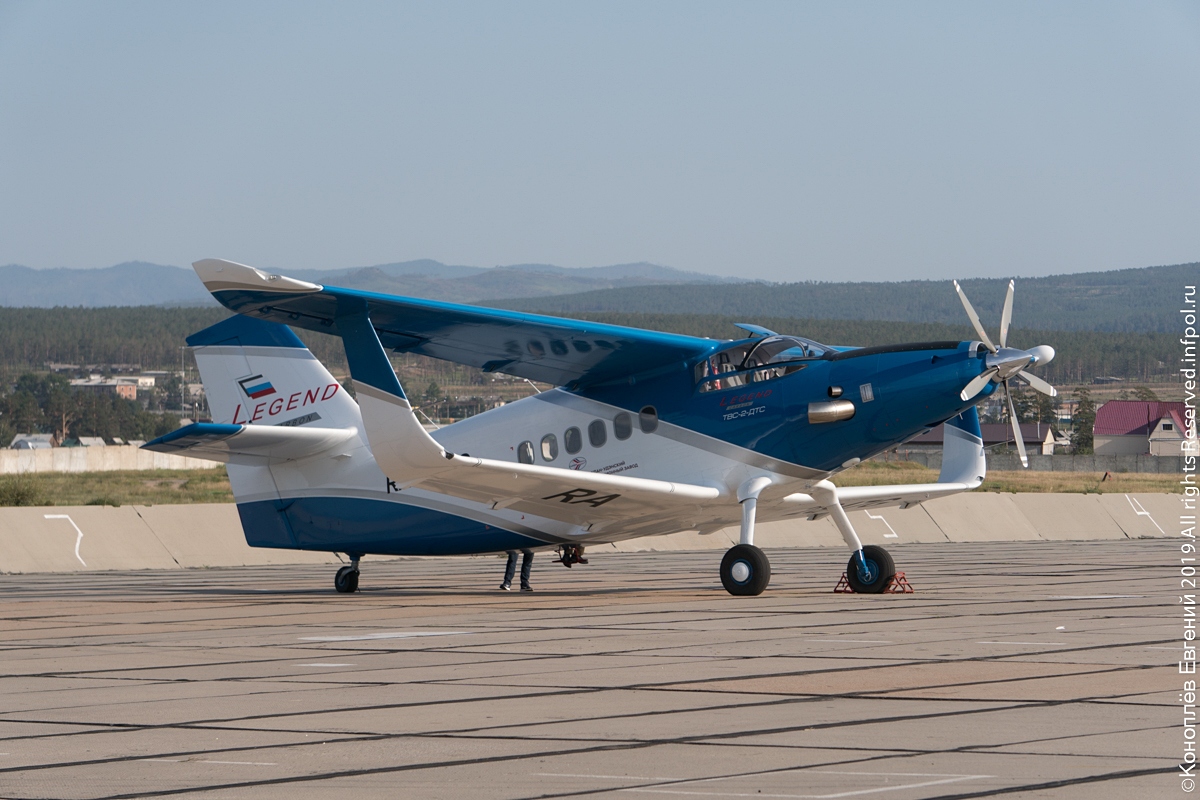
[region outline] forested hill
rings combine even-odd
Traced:
[[[425,260],[351,269],[289,271],[294,277],[364,290],[568,316],[596,312],[709,315],[714,317],[866,320],[942,324],[960,327],[967,336],[969,324],[949,280],[863,283],[804,282],[779,284],[745,283],[643,263],[579,269],[530,264],[488,269],[447,265]],[[1131,332],[1175,332],[1183,286],[1200,280],[1200,263],[1018,279],[1013,325],[1032,329]],[[0,267],[0,307],[216,305],[190,269],[134,262],[104,269],[33,270],[17,266]],[[1007,279],[969,279],[961,282],[990,331],[997,330]]]
[[[970,326],[950,280],[877,283],[843,283],[809,282],[782,284],[755,283],[709,286],[653,286],[614,289],[555,296],[495,301],[492,306],[560,315],[594,312],[679,313],[736,316],[750,322],[765,317],[920,322]],[[1200,282],[1200,262],[1180,265],[1016,279],[1013,325],[1032,329],[1170,333],[1179,329],[1177,312],[1184,285]],[[988,329],[997,331],[1008,279],[969,279],[960,282]]]
[[[0,309],[0,376],[14,377],[27,370],[42,370],[49,362],[86,365],[136,364],[145,369],[177,369],[186,336],[230,315],[224,308],[182,308],[136,307],[89,309]],[[866,346],[904,342],[970,338],[972,334],[966,321],[954,324],[779,318],[750,313],[739,317],[696,314],[624,314],[608,312],[569,315],[614,324],[723,339],[742,335],[732,324],[741,321],[754,322],[783,333],[804,335],[828,344]],[[1054,383],[1087,382],[1096,376],[1111,375],[1134,381],[1147,381],[1173,374],[1178,352],[1178,334],[1161,333],[1132,336],[1123,333],[1072,331],[1038,331],[1016,328],[1010,334],[1009,343],[1021,347],[1047,343],[1057,349],[1057,358],[1038,374]],[[339,337],[297,330],[314,354],[337,375],[346,375],[345,356]]]

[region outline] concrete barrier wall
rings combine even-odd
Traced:
[[[332,554],[253,548],[246,545],[234,504],[199,504],[195,505],[46,507],[0,508],[0,573],[95,571],[99,570],[170,569],[283,564],[339,563]],[[1022,494],[970,493],[936,500],[906,510],[854,511],[850,515],[864,543],[885,545],[909,542],[954,542],[1123,539],[1176,536],[1182,496],[1163,494]],[[763,523],[756,528],[756,544],[768,549],[783,547],[846,547],[831,520]],[[638,539],[593,548],[599,552],[613,550],[622,552],[725,549],[738,541],[738,528],[728,528],[707,536],[690,533]]]
[[[853,511],[849,515],[863,543],[884,545],[908,542],[952,542],[1080,540],[1163,538],[1178,534],[1178,517],[1182,510],[1181,494],[1012,494],[972,492],[935,500],[904,510]],[[754,542],[764,548],[799,546],[846,547],[833,522],[826,518],[818,521],[788,521],[758,524]],[[615,549],[628,552],[666,550],[725,549],[738,542],[739,532],[735,526],[707,536],[685,534],[632,540],[615,544]]]
[[[104,447],[86,447],[54,448],[34,450],[0,450],[0,474],[9,474],[47,472],[66,472],[71,473],[134,470],[184,470],[214,468],[224,466],[217,462],[143,450],[133,446],[108,446]]]
[[[1139,473],[1168,474],[1182,474],[1183,456],[1123,455],[1043,455],[1039,453],[1028,453],[1029,469],[1035,471]],[[881,461],[909,461],[934,469],[941,469],[942,451],[905,451],[902,447],[899,452],[874,459]],[[987,456],[988,471],[1024,471],[1017,453],[989,452]]]
[[[338,559],[330,554],[253,548],[246,544],[234,504],[195,504],[191,505],[133,506],[69,506],[0,508],[0,572],[68,572],[90,570],[168,569],[301,563],[334,563]]]

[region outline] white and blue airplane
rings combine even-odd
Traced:
[[[147,449],[225,461],[247,542],[252,546],[346,553],[350,561],[334,578],[337,592],[356,592],[363,555],[457,555],[557,549],[564,564],[582,563],[585,546],[684,531],[707,533],[740,524],[740,542],[727,551],[720,565],[721,584],[733,595],[759,595],[770,582],[770,561],[754,543],[756,521],[831,517],[851,552],[846,578],[854,592],[882,593],[896,575],[893,560],[883,547],[862,545],[847,511],[908,506],[980,486],[987,470],[975,404],[1018,377],[1051,396],[1054,387],[1024,370],[1054,358],[1052,347],[1007,348],[1013,293],[1010,281],[996,346],[956,282],[955,286],[980,340],[927,342],[864,348],[832,347],[742,323],[747,338],[718,340],[317,285],[223,260],[205,259],[192,265],[208,290],[235,315],[190,337],[215,422],[191,424],[144,445]],[[429,433],[420,423],[389,361],[388,352],[420,354],[557,386]],[[940,480],[932,484],[840,487],[831,480],[837,473],[946,422]],[[351,397],[287,326],[337,335],[344,341],[355,397]],[[1020,432],[1014,439],[1025,461]]]

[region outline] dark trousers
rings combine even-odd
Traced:
[[[519,551],[524,554],[521,569],[521,586],[525,587],[529,586],[530,576],[534,553],[530,550]],[[508,557],[503,582],[505,586],[510,585],[515,573],[517,561],[518,551],[508,551]]]

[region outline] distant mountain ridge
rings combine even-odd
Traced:
[[[308,280],[364,290],[559,315],[603,313],[735,316],[749,322],[768,317],[934,323],[970,327],[950,281],[847,283],[806,282],[775,284],[712,276],[644,263],[574,269],[542,264],[525,264],[487,268],[445,264],[427,259],[363,267],[317,270],[261,268]],[[1027,329],[1162,333],[1179,330],[1177,310],[1183,287],[1200,279],[1200,263],[1017,279],[1013,325]],[[16,265],[0,267],[0,307],[211,306],[216,304],[190,269],[135,261],[100,269],[33,269]],[[1007,279],[968,279],[960,281],[992,335],[996,335]]]
[[[192,270],[140,262],[127,262],[110,267],[98,269],[57,268],[38,270],[19,265],[0,266],[0,306],[17,307],[168,305],[196,305],[214,303]]]
[[[371,291],[474,304],[504,297],[527,297],[659,284],[718,284],[734,282],[738,279],[689,272],[644,262],[575,269],[543,264],[524,264],[486,268],[444,264],[428,259],[369,266],[321,270],[293,270],[259,266],[266,271],[277,271],[306,280]],[[90,307],[147,305],[168,306],[214,305],[214,301],[190,268],[139,262],[128,262],[100,269],[34,269],[19,265],[0,266],[0,307]]]
[[[763,317],[888,321],[970,325],[950,280],[860,283],[807,282],[782,284],[744,283],[734,285],[619,288],[562,295],[499,300],[490,303],[496,307],[555,315],[568,315],[605,312],[736,316],[750,322]],[[1200,263],[1184,264],[1016,279],[1013,325],[1029,329],[1161,333],[1180,330],[1178,310],[1184,285],[1194,285],[1200,277]],[[959,281],[992,337],[996,337],[1008,278],[998,279],[968,279]]]

